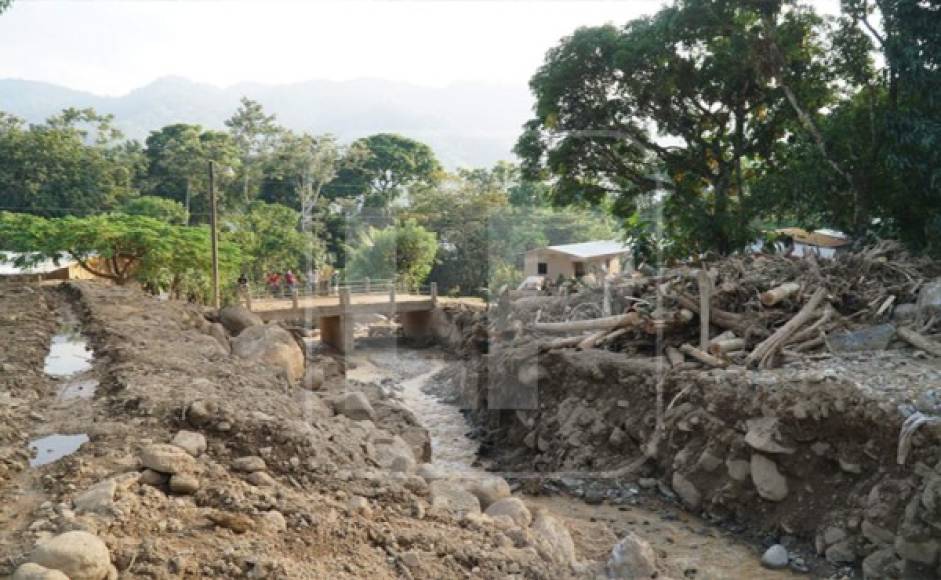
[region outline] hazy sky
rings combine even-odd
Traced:
[[[100,1],[90,0],[16,0],[0,19],[0,78],[19,78],[46,81],[104,94],[119,95],[164,75],[179,75],[220,86],[245,81],[280,83],[317,79],[342,80],[371,77],[439,86],[458,81],[482,81],[523,85],[542,61],[545,50],[579,26],[609,22],[622,23],[641,14],[655,12],[662,0],[524,2],[520,1],[371,1],[247,1],[187,0],[172,2],[149,0]]]

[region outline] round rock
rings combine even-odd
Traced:
[[[486,509],[485,514],[493,518],[504,516],[508,517],[520,528],[528,528],[532,520],[532,514],[521,499],[514,497],[506,497],[495,502]]]
[[[67,576],[60,571],[47,568],[34,563],[25,563],[18,567],[12,577],[12,580],[70,580]]]
[[[43,567],[60,571],[72,580],[102,580],[107,577],[111,568],[110,553],[104,542],[96,536],[84,531],[70,531],[52,538],[36,547],[30,556],[29,561]]]
[[[762,566],[771,569],[781,569],[787,567],[789,560],[787,548],[780,544],[775,544],[766,550],[761,559]]]

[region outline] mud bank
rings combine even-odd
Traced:
[[[42,373],[48,349],[59,326],[56,313],[40,289],[20,287],[0,293],[6,349],[0,410],[8,421],[0,425],[0,457],[10,459],[0,483],[0,577],[46,563],[76,580],[122,577],[253,578],[434,578],[481,577],[568,578],[585,569],[575,559],[559,560],[548,542],[563,536],[554,518],[533,514],[540,527],[519,526],[456,504],[468,496],[453,484],[414,473],[427,448],[427,433],[401,404],[369,387],[339,384],[332,372],[322,372],[314,391],[304,387],[308,379],[291,381],[295,361],[280,356],[298,345],[273,340],[277,348],[241,348],[258,336],[278,336],[277,328],[228,332],[193,305],[158,300],[132,288],[75,283],[67,290],[94,355],[89,372],[100,383],[89,398],[60,398],[61,382]],[[30,468],[28,441],[55,434],[88,436],[70,454]],[[53,546],[69,555],[69,562],[46,559]],[[75,562],[87,562],[87,572],[75,573]]]
[[[739,369],[668,372],[654,361],[601,350],[537,352],[532,345],[498,337],[480,348],[488,327],[478,314],[459,311],[444,313],[438,336],[467,359],[467,369],[454,383],[483,432],[482,449],[502,470],[544,474],[544,478],[583,476],[614,487],[641,482],[682,503],[688,511],[772,542],[796,543],[830,563],[814,570],[814,576],[854,572],[868,578],[941,578],[938,556],[941,543],[941,452],[937,433],[928,424],[915,432],[904,466],[897,461],[900,428],[915,411],[936,415],[941,369],[936,360],[916,357],[908,350],[830,358],[761,372]],[[657,426],[657,404],[664,409],[662,426]]]

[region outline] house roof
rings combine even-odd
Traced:
[[[620,242],[612,240],[604,240],[570,244],[549,246],[532,250],[529,252],[534,252],[547,250],[583,259],[606,256],[616,255],[626,253],[631,251],[631,247]]]
[[[849,244],[852,242],[841,233],[834,230],[816,230],[813,232],[809,232],[801,228],[783,228],[775,230],[776,233],[785,235],[792,238],[795,242],[803,244],[826,248],[838,248]]]
[[[4,276],[30,274],[46,274],[74,264],[75,260],[64,258],[60,258],[58,265],[51,259],[44,260],[30,267],[19,267],[14,264],[13,261],[24,254],[13,252],[8,252],[0,251],[0,276]]]

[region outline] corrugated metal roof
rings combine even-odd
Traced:
[[[12,252],[6,252],[0,251],[0,276],[18,275],[27,274],[46,274],[77,263],[74,260],[65,258],[60,258],[58,265],[51,259],[44,260],[28,268],[21,268],[13,264],[13,261],[23,254]]]
[[[774,232],[791,237],[795,242],[819,247],[830,248],[835,248],[844,246],[852,243],[844,234],[835,230],[821,229],[810,232],[797,227],[793,228],[780,228]]]
[[[550,246],[529,251],[534,252],[542,250],[548,250],[583,259],[619,254],[631,251],[631,247],[615,240],[605,240],[603,241],[593,241],[580,243]]]

